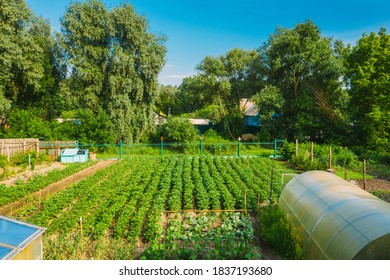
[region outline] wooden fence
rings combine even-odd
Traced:
[[[41,141],[36,138],[20,138],[18,139],[0,139],[0,153],[8,157],[8,161],[13,156],[18,154],[25,153],[29,151],[34,151],[39,154],[43,149],[48,155],[55,156],[59,156],[61,152],[61,149],[70,148],[77,148],[77,141]]]
[[[39,139],[33,138],[20,138],[18,139],[0,139],[1,143],[0,152],[0,154],[6,155],[9,160],[11,156],[33,150],[34,151],[39,152]]]

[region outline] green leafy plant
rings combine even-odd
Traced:
[[[264,207],[260,210],[259,217],[259,235],[262,241],[266,242],[278,254],[282,257],[288,259],[303,259],[302,240],[299,231],[293,228],[288,221],[288,219],[282,214],[277,205],[270,205]]]

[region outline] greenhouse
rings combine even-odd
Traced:
[[[376,197],[333,174],[323,171],[311,171],[295,176],[284,188],[279,199],[279,208],[286,214],[288,219],[302,235],[304,244],[302,245],[306,259],[332,259],[336,260],[347,259],[390,259],[390,204]]]
[[[45,229],[34,225],[29,224],[2,216],[0,216],[0,260],[39,260],[43,259],[42,246],[42,235]]]

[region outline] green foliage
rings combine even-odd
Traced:
[[[207,129],[203,135],[203,141],[207,143],[230,143],[230,141],[225,139],[221,136],[213,129]]]
[[[166,48],[162,45],[165,38],[148,33],[148,23],[145,17],[137,15],[129,3],[122,4],[108,11],[102,2],[97,0],[91,0],[83,2],[74,2],[68,7],[62,20],[62,31],[59,41],[66,59],[64,63],[70,71],[70,77],[62,82],[62,92],[76,108],[88,108],[97,113],[105,110],[111,121],[116,140],[122,139],[127,143],[138,142],[148,134],[153,131],[154,123],[153,109],[157,94],[157,76],[164,63]]]
[[[162,243],[152,243],[150,247],[141,255],[141,259],[168,260],[224,260],[237,259],[242,260],[247,259],[249,260],[262,258],[257,249],[253,244],[254,231],[250,220],[242,214],[234,213],[217,215],[215,214],[206,214],[193,217],[187,215],[182,219],[175,217],[171,218],[168,222],[167,231],[165,235],[165,241]],[[214,224],[218,224],[217,228]]]
[[[169,117],[166,122],[161,125],[158,129],[158,133],[164,137],[164,141],[166,142],[189,143],[193,141],[197,140],[197,131],[195,127],[190,123],[188,119],[181,118],[177,117]]]
[[[11,157],[11,165],[16,166],[21,166],[25,168],[30,164],[31,164],[31,170],[33,170],[35,169],[35,165],[38,164],[42,163],[44,159],[46,159],[47,158],[43,155],[42,159],[36,152],[27,152],[25,153],[18,154],[16,155]]]
[[[382,190],[373,190],[375,191],[370,191],[370,193],[385,201],[390,203],[390,191]]]
[[[210,105],[206,107],[196,111],[195,113],[195,117],[198,118],[202,118],[209,119],[214,122],[217,123],[223,121],[223,110],[224,110],[221,106],[217,105]]]
[[[77,135],[75,135],[74,139],[78,139],[81,143],[91,144],[112,143],[114,142],[114,135],[112,132],[111,123],[109,117],[104,111],[100,111],[97,115],[91,110],[87,109],[85,110],[77,110],[77,122],[72,126],[76,126]]]
[[[176,110],[177,100],[177,88],[178,87],[169,85],[165,86],[166,85],[160,85],[158,88],[158,94],[156,100],[156,112],[161,112],[167,115],[176,113],[177,109]]]
[[[259,235],[262,241],[266,242],[278,254],[282,257],[288,259],[303,259],[303,248],[302,250],[303,241],[300,232],[293,228],[289,223],[287,219],[279,209],[277,205],[270,205],[264,207],[260,210],[259,217]]]
[[[258,78],[259,72],[258,72],[261,67],[261,59],[257,52],[252,50],[248,51],[236,48],[229,51],[224,56],[212,57],[206,57],[197,65],[196,69],[199,74],[193,77],[184,79],[182,84],[179,88],[179,92],[178,97],[181,102],[184,112],[192,112],[203,109],[197,114],[200,114],[222,124],[225,134],[232,139],[236,139],[240,133],[243,116],[242,108],[240,108],[240,99],[245,97],[247,98],[253,95],[260,90],[264,80]]]
[[[389,62],[390,36],[383,27],[378,33],[364,34],[355,47],[353,47],[348,57],[348,62],[349,68],[347,74],[349,80],[351,97],[350,106],[354,121],[353,125],[354,131],[355,144],[363,145],[368,148],[379,151],[390,151],[390,122],[390,96],[389,92],[390,84],[390,66]]]
[[[0,168],[2,172],[0,175],[1,180],[2,179],[7,178],[7,177],[9,173],[8,168],[9,164],[7,156],[0,154]]]
[[[315,144],[313,151],[313,162],[310,158],[311,143],[299,143],[298,156],[296,156],[296,143],[291,143],[285,142],[282,149],[283,156],[290,162],[294,164],[299,168],[305,170],[324,170],[329,168],[329,149],[330,145],[322,144]],[[362,165],[357,156],[350,150],[344,147],[335,145],[331,145],[332,149],[332,165],[340,166],[353,170],[359,170]]]
[[[53,122],[49,122],[40,117],[34,110],[27,110],[15,109],[10,112],[8,119],[9,128],[2,127],[2,131],[3,137],[12,138],[37,138],[45,140],[49,140],[52,139],[52,128],[53,130],[56,124]]]
[[[278,87],[268,85],[258,93],[250,99],[256,104],[259,109],[259,113],[261,124],[260,131],[257,133],[258,139],[262,139],[262,141],[267,141],[284,136],[280,129],[282,126],[282,120],[281,115],[285,102],[285,100],[282,93]]]
[[[343,70],[342,63],[332,46],[332,40],[321,35],[319,28],[310,21],[298,25],[291,29],[279,27],[271,36],[266,46],[259,51],[267,58],[268,74],[268,83],[279,90],[283,94],[283,98],[279,98],[276,91],[269,88],[259,95],[265,95],[262,101],[273,100],[277,101],[273,110],[277,109],[281,116],[281,120],[277,126],[279,137],[286,137],[290,141],[298,137],[304,137],[319,141],[330,138],[335,138],[342,130],[345,121],[344,116],[347,98],[339,80]]]

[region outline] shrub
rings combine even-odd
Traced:
[[[158,133],[164,137],[164,142],[187,143],[194,141],[198,138],[197,135],[197,131],[195,127],[190,123],[188,119],[176,117],[169,117],[166,122],[161,125],[158,130]]]
[[[298,157],[295,152],[295,143],[284,143],[282,150],[283,156],[290,162],[296,165],[300,168],[306,170],[322,170],[328,168],[329,164],[329,144],[314,144],[314,158],[312,162],[310,158],[311,143],[299,143]],[[349,169],[356,170],[361,169],[362,164],[359,160],[357,156],[350,150],[342,146],[332,145],[332,164],[342,166]]]
[[[260,209],[259,218],[259,233],[260,237],[264,242],[270,246],[282,257],[288,259],[303,259],[302,240],[300,232],[290,225],[287,219],[284,214],[280,211],[277,205],[270,205],[264,207]]]

